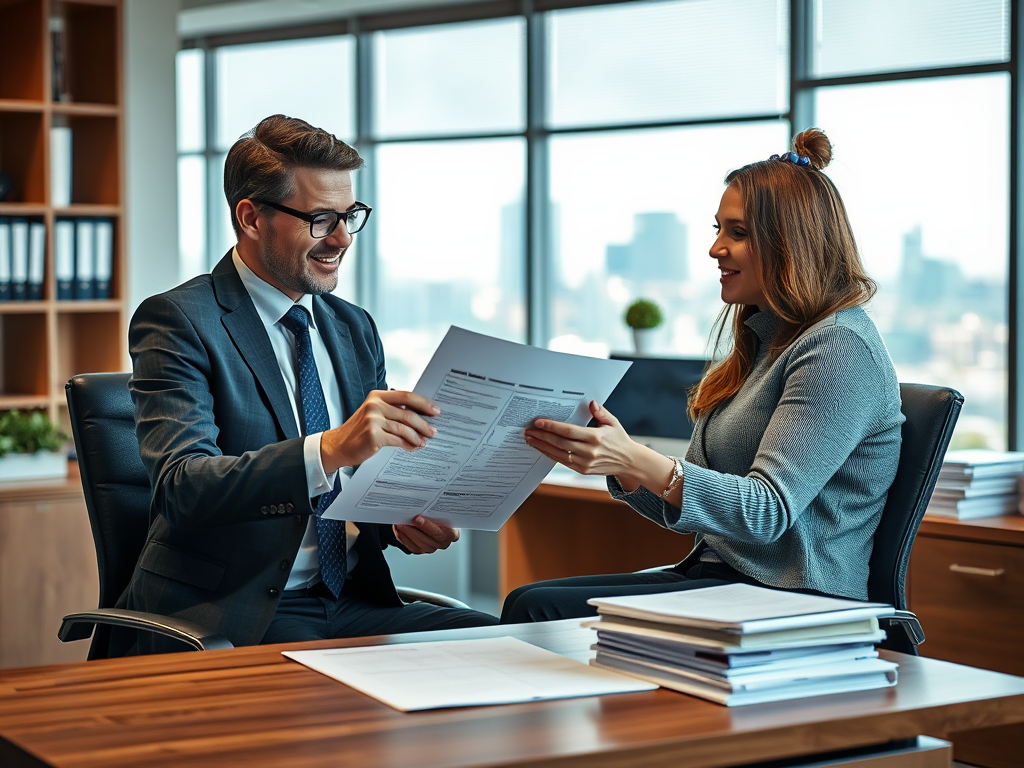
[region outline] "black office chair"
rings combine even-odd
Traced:
[[[77,452],[83,488],[96,548],[99,574],[99,609],[66,615],[57,635],[63,642],[93,637],[88,659],[109,658],[111,626],[119,626],[165,634],[199,650],[233,647],[228,639],[202,626],[175,618],[113,607],[127,586],[146,540],[149,524],[150,486],[140,455],[135,429],[134,410],[128,387],[129,373],[96,373],[76,376],[65,385],[70,419]],[[448,607],[467,608],[461,601],[431,592],[399,587],[399,595],[406,602],[421,601]]]
[[[896,476],[889,490],[887,500],[873,539],[873,549],[869,564],[868,600],[894,605],[897,614],[879,621],[888,635],[879,647],[917,656],[916,646],[924,642],[925,636],[917,616],[907,609],[905,588],[911,550],[932,492],[964,400],[958,391],[944,387],[909,383],[900,384],[902,411],[906,418],[902,428],[902,440]],[[695,549],[683,562],[696,558],[699,554]],[[660,566],[643,571],[655,571],[676,566]]]
[[[958,391],[943,387],[909,383],[900,385],[903,412],[906,418],[902,428],[902,441],[897,472],[875,534],[868,583],[869,600],[891,604],[898,610],[895,616],[882,622],[888,632],[882,648],[916,655],[916,647],[926,639],[917,617],[907,610],[905,588],[911,550],[932,492],[964,400]]]

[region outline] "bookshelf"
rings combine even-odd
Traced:
[[[0,301],[0,409],[44,409],[50,417],[67,425],[64,383],[76,373],[123,370],[126,363],[126,273],[123,162],[122,0],[0,0],[0,167],[14,183],[11,199],[0,201],[0,217],[15,217],[44,222],[46,234],[42,301]],[[114,244],[110,299],[97,300],[58,300],[55,272],[54,225],[58,218],[105,217],[114,221]],[[56,207],[50,203],[50,129],[54,126],[69,126],[73,135],[71,205]],[[55,99],[51,89],[53,60],[49,20],[62,19],[65,81],[68,100]]]

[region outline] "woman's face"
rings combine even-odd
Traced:
[[[717,214],[715,227],[718,233],[708,255],[717,260],[720,271],[721,297],[724,302],[731,304],[755,305],[763,311],[767,306],[761,283],[753,263],[749,245],[749,228],[744,218],[741,194],[735,186],[729,185],[723,194]]]

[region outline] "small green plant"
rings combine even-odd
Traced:
[[[55,425],[43,412],[37,411],[28,413],[17,410],[11,410],[0,415],[0,457],[12,453],[32,454],[38,451],[61,451],[70,438]]]
[[[639,299],[628,307],[624,316],[624,322],[632,329],[649,329],[658,327],[663,321],[663,316],[660,307],[653,301],[646,299]]]

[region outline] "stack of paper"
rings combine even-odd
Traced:
[[[983,450],[955,450],[946,453],[926,514],[962,519],[998,516],[1014,513],[1018,510],[1019,502],[1018,482],[1024,469],[1024,452],[1006,452]]]
[[[787,592],[742,584],[733,584],[702,589],[641,596],[592,599],[601,617],[586,624],[597,630],[596,658],[590,663],[630,674],[655,683],[731,706],[893,686],[898,665],[879,659],[874,644],[885,638],[877,618],[893,614],[892,606]]]

